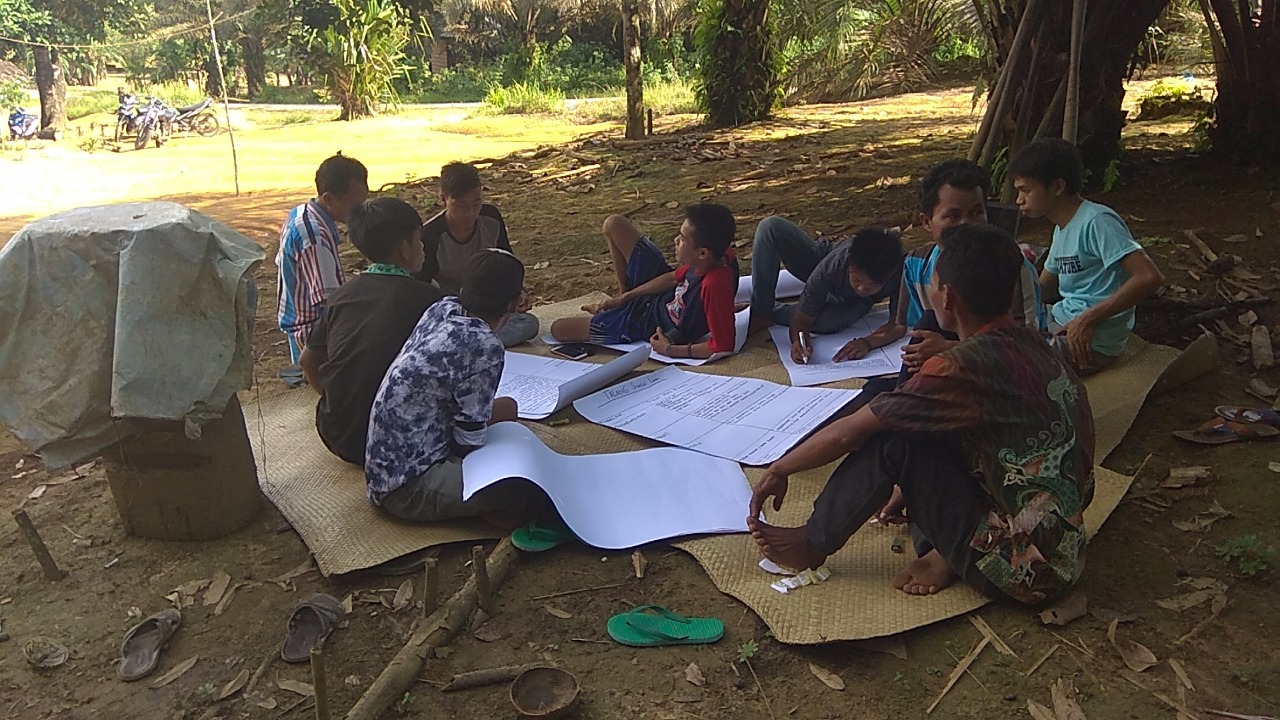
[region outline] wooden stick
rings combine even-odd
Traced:
[[[1074,0],[1072,16],[1070,50],[1065,111],[1062,138],[1073,144],[1077,143],[1078,133],[1080,94],[1080,71],[1082,60],[1086,13],[1086,0]]]
[[[66,577],[66,573],[59,568],[29,517],[23,509],[19,508],[13,511],[12,515],[32,549],[41,567],[46,578],[51,581],[58,581]]]
[[[1212,263],[1218,260],[1219,256],[1192,230],[1187,230],[1183,232],[1193,246],[1197,247],[1196,248],[1208,263]]]
[[[401,698],[406,690],[412,687],[423,666],[424,659],[433,653],[435,648],[445,645],[465,624],[479,602],[474,574],[452,597],[424,622],[347,714],[345,720],[374,720]],[[501,541],[487,560],[487,575],[493,587],[499,584],[518,560],[518,552],[507,537]]]
[[[618,583],[599,586],[582,588],[571,590],[552,593],[528,598],[529,601],[533,601],[549,599],[561,597],[588,592],[595,591],[618,588],[627,585],[627,581]]]
[[[752,665],[749,660],[744,660],[750,672],[765,703],[767,711],[771,720],[777,720],[772,710],[770,702],[756,674]]]
[[[1095,656],[1094,653],[1087,649],[1082,643],[1078,645],[1067,639],[1057,633],[1052,631],[1047,631],[1059,640],[1068,646],[1094,660]]]
[[[527,670],[540,667],[548,667],[547,662],[519,665],[503,666],[461,673],[453,675],[451,680],[440,689],[447,692],[486,686],[514,680],[518,675]]]
[[[952,672],[944,689],[938,697],[929,707],[926,712],[927,715],[931,714],[945,696],[952,688],[991,641],[989,637],[984,636],[979,642],[960,662]]]
[[[310,662],[316,703],[315,708],[315,714],[316,720],[331,720],[331,714],[327,689],[327,680],[325,670],[323,650],[321,646],[317,645],[310,650]]]
[[[491,616],[493,613],[491,607],[491,586],[486,563],[486,554],[483,546],[475,545],[471,551],[473,577],[476,582],[476,587],[478,595],[478,606]]]
[[[1008,655],[1018,659],[1017,655],[1005,642],[990,626],[982,617],[975,615],[970,615],[968,619],[983,635],[991,639],[992,643],[1001,654]]]
[[[602,167],[599,163],[595,163],[570,170],[560,172],[544,176],[536,179],[543,181],[558,180],[598,170]]]
[[[423,618],[430,617],[438,608],[439,584],[438,558],[432,557],[426,559],[424,574]]]
[[[1024,677],[1029,677],[1041,667],[1061,646],[1055,643],[1045,654],[1030,667],[1027,671],[1023,673]]]
[[[1019,25],[1002,73],[1001,84],[993,95],[987,109],[990,116],[990,123],[985,115],[982,123],[988,126],[989,132],[976,160],[982,167],[989,167],[993,160],[1002,135],[1000,124],[1012,103],[1015,94],[1013,77],[1021,74],[1024,56],[1038,30],[1046,3],[1041,0],[1030,0]]]

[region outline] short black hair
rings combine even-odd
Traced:
[[[694,228],[693,240],[696,246],[708,249],[716,259],[725,255],[735,236],[736,224],[731,211],[725,206],[712,203],[700,203],[684,207],[684,216]]]
[[[988,171],[975,163],[964,159],[953,159],[941,163],[932,168],[924,178],[921,185],[919,197],[919,209],[925,215],[931,217],[940,201],[940,192],[942,187],[948,185],[961,190],[980,189],[984,195],[990,194],[991,180]]]
[[[476,252],[465,263],[459,299],[464,308],[470,313],[486,320],[499,318],[509,312],[512,304],[522,293],[525,272],[523,264],[516,256],[506,250],[493,248]]]
[[[481,187],[482,183],[478,169],[472,164],[460,162],[451,162],[442,167],[440,177],[440,190],[442,195],[446,197],[459,197]]]
[[[874,227],[860,230],[850,240],[846,273],[850,269],[856,267],[878,283],[884,283],[891,277],[894,271],[902,266],[905,252],[900,240],[896,234],[884,228]]]
[[[1065,140],[1053,138],[1045,138],[1029,144],[1015,155],[1009,167],[1009,175],[1013,178],[1027,178],[1036,180],[1046,186],[1052,185],[1057,179],[1063,179],[1067,192],[1077,194],[1082,190],[1084,170],[1082,159],[1075,145]]]
[[[983,318],[995,318],[1011,310],[1016,285],[1020,275],[1024,258],[1018,245],[1007,231],[989,224],[966,224],[948,228],[944,233],[940,252],[935,265],[939,283],[952,287],[975,314]]]
[[[345,156],[340,151],[322,162],[316,172],[315,179],[317,195],[328,193],[338,196],[344,196],[351,188],[352,182],[362,182],[367,183],[368,177],[367,168],[358,160]]]
[[[420,215],[411,205],[397,198],[381,197],[365,201],[351,210],[347,221],[348,231],[352,242],[368,260],[379,263],[388,261],[398,246],[413,236],[414,232],[421,228],[422,222]]]

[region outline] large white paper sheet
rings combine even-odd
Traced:
[[[537,420],[548,417],[575,400],[610,384],[639,367],[648,355],[644,350],[635,350],[604,364],[581,362],[564,359],[548,358],[507,351],[503,372],[497,392],[497,396],[509,396],[517,401],[519,418]]]
[[[775,293],[775,299],[782,299],[798,297],[802,293],[805,283],[784,268],[779,275]],[[742,303],[749,302],[753,285],[752,277],[749,275],[739,278],[738,288],[735,298],[735,303]]]
[[[868,314],[849,328],[838,333],[825,335],[812,334],[813,352],[807,365],[792,361],[789,328],[777,325],[770,327],[769,331],[793,386],[810,386],[856,378],[865,378],[888,374],[898,373],[902,367],[901,350],[910,338],[905,337],[887,346],[875,349],[863,359],[836,363],[832,359],[842,347],[854,338],[865,337],[888,321],[888,311],[881,311]]]
[[[463,462],[464,500],[483,488],[506,478],[525,478],[544,489],[571,530],[587,544],[604,549],[620,549],[692,534],[746,532],[745,519],[752,490],[739,464],[676,448],[658,448],[616,454],[565,456],[548,449],[532,432],[517,423],[499,423],[489,428],[485,445],[467,455]]]
[[[692,366],[700,366],[724,357],[740,352],[746,341],[749,328],[749,308],[735,313],[735,347],[733,352],[723,352],[715,353],[706,359],[682,358],[674,358],[664,355],[652,350],[648,342],[621,343],[601,345],[606,348],[625,353],[630,353],[641,348],[650,348],[648,358],[666,364],[678,364]],[[554,346],[564,344],[549,333],[542,337],[542,341],[547,345]]]
[[[586,396],[574,402],[575,409],[592,422],[689,449],[751,465],[764,465],[776,460],[861,392],[854,390],[787,387],[762,380],[693,373],[669,367]]]

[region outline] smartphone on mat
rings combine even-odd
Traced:
[[[571,360],[582,360],[594,353],[592,348],[584,344],[572,343],[553,347],[551,351],[555,354]]]

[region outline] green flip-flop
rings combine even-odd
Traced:
[[[713,618],[687,618],[657,605],[644,605],[614,616],[607,623],[607,631],[612,638],[621,644],[636,647],[649,647],[671,645],[711,644],[722,638],[724,634],[724,625],[720,620]]]
[[[566,542],[574,537],[572,531],[561,522],[554,525],[544,525],[537,522],[531,522],[527,526],[518,528],[512,532],[511,537],[512,544],[519,549],[528,552],[541,552],[549,550]]]

